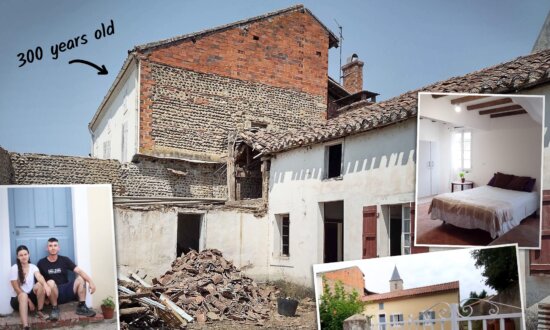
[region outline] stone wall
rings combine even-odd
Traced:
[[[4,149],[0,147],[0,185],[5,185],[13,183],[13,169],[9,153]]]
[[[226,171],[222,164],[200,164],[174,160],[139,159],[138,163],[120,163],[114,160],[104,160],[92,158],[63,156],[54,156],[38,154],[26,154],[10,153],[11,162],[14,170],[14,184],[113,184],[113,196],[163,197],[226,198],[227,193],[226,182]],[[0,149],[0,163],[5,158]]]
[[[183,161],[171,160],[161,160],[147,159],[141,160],[137,163],[126,163],[122,165],[123,182],[129,196],[148,196],[169,197],[173,196],[186,197],[215,198],[227,198],[227,185],[226,172],[225,168],[221,169],[223,164],[192,163]]]
[[[255,123],[267,124],[270,129],[281,129],[298,128],[324,120],[324,115],[326,108],[323,97],[292,90],[287,90],[258,83],[243,81],[212,74],[205,74],[159,64],[148,63],[149,68],[154,84],[151,89],[151,100],[150,131],[153,142],[147,154],[217,161],[227,153],[228,142],[227,138],[229,133]]]
[[[293,11],[264,20],[255,21],[243,26],[238,26],[138,51],[140,62],[140,153],[157,156],[219,161],[227,152],[227,135],[246,123],[255,122],[268,123],[269,127],[287,129],[322,121],[326,116],[327,81],[329,38],[328,32],[307,12]]]

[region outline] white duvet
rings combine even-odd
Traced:
[[[459,219],[456,217],[449,217],[442,220],[462,228],[473,229],[477,228],[487,230],[490,232],[492,239],[502,235],[518,225],[524,219],[535,212],[539,207],[539,197],[537,192],[525,192],[510,190],[488,186],[482,186],[477,188],[451,193],[447,193],[436,196],[456,200],[460,200],[466,203],[477,204],[487,202],[487,204],[496,204],[507,205],[508,213],[511,207],[512,218],[504,220],[500,223],[499,229],[490,230],[489,228],[485,228],[471,219]],[[434,219],[434,214],[432,213],[432,219]]]

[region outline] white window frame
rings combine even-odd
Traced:
[[[403,325],[404,325],[404,317],[403,313],[394,313],[390,314],[390,322],[389,322],[391,327],[399,327]],[[397,317],[397,322],[395,319],[396,315]],[[400,318],[401,320],[398,319]]]
[[[435,311],[426,311],[423,313],[424,312],[419,312],[419,321],[422,321],[422,325],[427,325],[431,324],[433,325],[437,323],[435,322],[436,316]],[[427,319],[424,319],[424,313],[425,313],[431,318]]]
[[[402,223],[401,244],[401,255],[404,255],[411,254],[411,244],[412,246],[411,237],[411,209],[409,205],[402,205]],[[410,244],[406,245],[405,235],[407,235],[408,234],[409,239],[409,243]],[[409,229],[406,233],[405,228],[405,223],[408,222],[409,225]],[[407,251],[408,248],[408,253]]]
[[[460,136],[460,140],[458,148],[459,148],[460,154],[458,161],[459,163],[458,169],[461,171],[471,171],[472,167],[472,155],[473,135],[472,130],[466,129],[462,129],[460,130],[456,130],[453,134],[459,135]],[[466,154],[466,150],[464,150],[465,139],[464,138],[465,133],[469,133],[470,137],[470,151],[469,149],[468,154],[470,161],[470,166],[468,167],[465,166],[464,161]],[[454,135],[453,138],[452,142],[454,145]]]
[[[276,256],[283,259],[288,259],[290,256],[290,217],[289,213],[285,213],[281,214],[276,214],[276,221],[275,225],[276,231],[276,243],[274,247]],[[284,227],[283,229],[285,219],[288,219],[288,232],[286,236],[287,243],[288,247],[288,253],[284,253],[284,240],[285,242],[284,233]]]

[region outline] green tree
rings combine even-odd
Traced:
[[[349,317],[363,311],[364,304],[359,297],[359,295],[355,289],[351,294],[346,292],[341,281],[337,281],[334,285],[334,289],[332,292],[327,282],[323,277],[323,293],[319,307],[321,326],[322,329],[337,330],[341,330],[343,325],[343,321]]]
[[[485,284],[499,292],[518,282],[518,276],[516,250],[514,246],[500,248],[482,249],[472,251],[472,255],[476,260],[475,266],[478,268],[483,268],[482,274],[486,279]]]

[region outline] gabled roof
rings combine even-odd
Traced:
[[[330,30],[309,10],[301,4],[299,4],[280,10],[271,12],[261,15],[242,20],[197,32],[178,36],[162,40],[157,41],[135,46],[133,51],[144,51],[152,48],[164,46],[183,40],[188,39],[203,37],[210,34],[216,33],[237,27],[244,26],[258,21],[267,19],[290,12],[297,11],[301,11],[309,14],[326,30],[329,36],[329,48],[334,47],[338,47],[338,37]]]
[[[425,295],[450,291],[459,291],[459,281],[455,281],[453,282],[443,283],[439,284],[421,287],[416,288],[393,291],[392,292],[362,296],[362,301],[370,302],[383,301],[393,299],[416,296],[421,295]]]
[[[422,91],[429,92],[454,93],[511,93],[536,86],[550,81],[550,50],[544,50],[530,55],[519,57],[513,60],[461,76],[455,77],[408,92],[383,102],[372,104],[361,100],[339,110],[346,112],[333,119],[328,120],[324,123],[293,130],[283,131],[271,131],[261,130],[255,133],[246,131],[240,133],[240,137],[246,143],[265,155],[332,140],[351,135],[383,127],[416,117],[417,113],[417,94]]]

